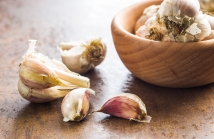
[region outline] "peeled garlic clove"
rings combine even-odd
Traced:
[[[84,42],[75,42],[73,41],[69,43],[61,43],[59,48],[58,46],[58,48],[61,54],[63,63],[72,71],[82,74],[93,68],[98,65],[104,60],[106,53],[106,45],[100,40],[102,39],[94,39],[89,42],[90,43]]]
[[[63,97],[69,92],[77,87],[78,86],[72,85],[74,86],[56,86],[44,89],[41,89],[31,88],[27,86],[19,79],[18,84],[18,90],[21,96],[25,99],[31,102],[38,103],[42,103],[47,102]]]
[[[90,94],[95,95],[95,93],[92,89],[86,88],[77,88],[68,93],[64,98],[61,105],[61,109],[63,117],[63,121],[67,122],[68,121],[79,121],[85,118],[85,117],[88,113],[89,108],[90,104],[89,96]]]
[[[102,106],[100,110],[94,111],[97,112],[101,112],[115,116],[135,121],[140,122],[150,123],[151,117],[147,115],[147,113],[145,105],[141,99],[137,96],[133,94],[128,93],[124,93],[116,96],[110,99]]]
[[[20,78],[24,84],[33,88],[43,89],[46,88],[58,85],[61,85],[62,83],[59,79],[55,72],[50,68],[40,61],[36,59],[32,58],[25,58],[22,62],[19,69],[19,74]]]

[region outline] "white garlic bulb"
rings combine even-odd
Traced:
[[[142,16],[139,18],[135,24],[135,32],[136,32],[138,28],[144,24],[145,24],[145,23],[150,17],[155,16],[156,16],[157,12],[159,9],[160,5],[152,5],[146,8],[145,9],[143,12]]]
[[[207,19],[204,15],[200,10],[200,5],[198,1],[192,0],[164,0],[161,4],[156,16],[155,19],[153,18],[152,24],[147,22],[143,26],[145,27],[141,27],[136,31],[136,35],[149,39],[159,41],[167,41],[186,42],[199,41],[210,35],[211,31],[211,28],[209,23]]]
[[[203,11],[204,10],[206,12],[214,12],[214,1],[212,0],[199,0],[200,5]]]
[[[90,104],[89,95],[95,95],[95,93],[92,89],[86,88],[77,88],[79,89],[75,89],[68,93],[64,98],[61,105],[61,109],[63,117],[63,121],[67,122],[70,121],[79,121],[85,118],[85,117],[88,113],[89,108]]]
[[[89,42],[76,42],[72,41],[68,43],[60,43],[60,47],[58,47],[59,51],[60,51],[63,63],[72,71],[82,74],[93,68],[98,65],[104,60],[106,53],[106,46],[102,40],[100,39],[93,39]]]

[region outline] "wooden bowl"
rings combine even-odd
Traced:
[[[196,42],[183,43],[169,42],[162,42],[154,41],[142,38],[137,36],[133,34],[135,23],[140,17],[142,13],[145,8],[151,5],[158,5],[162,2],[161,0],[151,1],[148,0],[131,6],[124,9],[117,14],[114,18],[112,22],[111,28],[113,40],[118,54],[122,61],[129,71],[137,77],[149,83],[154,84],[160,86],[176,88],[183,88],[200,86],[214,82],[214,39],[204,41]]]

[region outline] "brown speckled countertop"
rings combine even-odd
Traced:
[[[0,3],[0,139],[7,139],[86,139],[172,139],[210,139],[214,138],[214,84],[210,84],[205,86],[195,88],[183,89],[175,89],[160,87],[149,84],[134,77],[125,67],[120,60],[115,50],[111,35],[110,25],[115,14],[123,8],[141,0],[110,0],[106,1],[94,0],[80,0],[76,1],[72,0],[40,0],[36,1],[32,0],[1,0]],[[18,71],[18,66],[22,56],[28,47],[28,39],[37,39],[37,51],[56,59],[61,60],[59,53],[56,47],[61,41],[80,40],[89,39],[93,37],[101,37],[106,42],[108,49],[107,56],[104,62],[96,68],[83,75],[91,78],[91,88],[96,91],[96,96],[91,98],[91,104],[90,111],[97,109],[107,100],[111,97],[122,92],[127,93],[127,92],[136,94],[143,100],[147,107],[148,115],[152,116],[151,124],[143,124],[115,117],[100,113],[94,113],[81,122],[63,122],[60,107],[62,99],[55,100],[49,103],[39,104],[31,103],[22,98],[17,91]]]

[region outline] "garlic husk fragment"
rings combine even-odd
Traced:
[[[160,5],[152,5],[146,8],[145,9],[143,12],[142,16],[139,18],[135,24],[135,33],[139,27],[145,24],[146,21],[151,17],[156,16],[157,12],[159,9]]]
[[[47,102],[63,97],[73,89],[74,89],[78,86],[73,85],[67,86],[56,86],[43,89],[33,88],[26,86],[19,78],[18,85],[18,90],[21,96],[25,99],[31,102],[38,103],[42,103]]]
[[[35,45],[36,41],[34,40],[30,40],[29,47],[25,54],[24,54],[22,58],[23,58],[20,64],[19,74],[20,78],[24,84],[32,88],[43,89],[59,85],[64,86],[67,84],[71,84],[75,85],[79,87],[84,87],[88,88],[90,85],[90,80],[86,77],[80,75],[74,72],[72,72],[61,62],[54,59],[50,59],[46,56],[40,53],[35,52]],[[66,82],[66,84],[63,83]]]
[[[58,48],[61,54],[62,60],[65,65],[72,71],[82,74],[95,67],[101,63],[104,59],[106,54],[106,46],[102,40],[100,39],[93,39],[89,42],[80,42],[82,41],[77,42],[73,41],[69,42],[61,42]]]
[[[108,100],[99,110],[93,112],[101,112],[112,115],[114,116],[123,118],[136,121],[139,122],[150,123],[151,117],[147,115],[147,111],[145,105],[141,99],[137,96],[133,94],[129,93],[122,93],[124,94],[120,94]]]
[[[153,20],[154,23],[154,21],[158,24],[152,24],[151,26],[151,21],[147,22],[136,31],[136,35],[145,38],[157,41],[168,41],[185,42],[200,41],[204,39],[206,37],[210,35],[211,31],[210,23],[208,21],[204,15],[200,10],[200,5],[198,1],[192,0],[164,0],[161,4],[156,16]],[[150,20],[152,19],[147,19]]]
[[[61,107],[62,114],[64,118],[63,119],[64,122],[73,121],[79,121],[83,120],[88,113],[89,108],[90,104],[90,100],[89,95],[95,95],[95,93],[92,89],[86,88],[77,88],[68,93],[64,98],[62,102]]]

